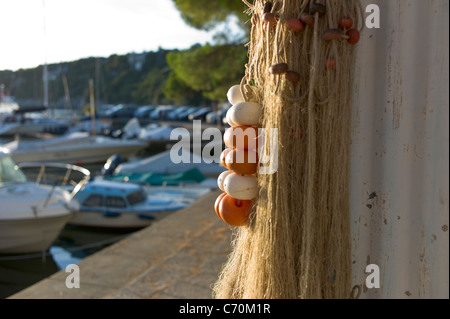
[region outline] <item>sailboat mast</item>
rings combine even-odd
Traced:
[[[91,122],[92,128],[92,136],[96,137],[96,130],[95,111],[95,107],[94,88],[94,80],[90,78],[89,83],[90,109]]]
[[[43,107],[47,109],[49,105],[48,104],[49,97],[48,96],[48,73],[47,58],[47,54],[46,33],[46,27],[45,0],[42,0],[43,12],[43,23],[44,43],[44,55],[43,76]]]
[[[44,87],[43,98],[43,105],[46,109],[48,106],[48,68],[46,62],[43,67],[43,83]]]

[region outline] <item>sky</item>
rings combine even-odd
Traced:
[[[39,65],[72,61],[87,57],[107,57],[113,54],[121,55],[132,52],[157,51],[159,47],[166,49],[185,49],[196,43],[203,43],[211,41],[213,32],[207,32],[195,29],[186,25],[171,0],[0,0],[0,70],[16,70],[22,68],[33,68]]]

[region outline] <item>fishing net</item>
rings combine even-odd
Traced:
[[[274,0],[271,12],[276,14],[278,21],[272,24],[263,23],[261,17],[266,1],[255,0],[253,4],[247,2],[249,14],[255,15],[250,35],[248,62],[245,75],[241,83],[241,90],[246,100],[260,103],[265,111],[260,125],[270,134],[270,128],[278,128],[278,168],[275,174],[258,174],[259,194],[255,200],[253,210],[247,227],[233,229],[232,252],[213,288],[213,297],[218,298],[281,298],[285,299],[302,298],[349,298],[351,286],[351,250],[349,204],[349,159],[354,60],[356,46],[349,43],[345,38],[326,41],[322,37],[328,29],[336,29],[342,17],[352,17],[354,24],[353,28],[362,29],[362,13],[360,1],[356,0]],[[294,32],[286,27],[288,20],[309,12],[309,7],[316,2],[326,6],[326,12],[324,16],[314,15],[314,26],[307,26],[300,32]],[[289,70],[299,73],[299,82],[288,81],[285,76],[270,73],[270,67],[280,63],[287,63]]]

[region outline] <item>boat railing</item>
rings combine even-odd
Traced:
[[[34,180],[36,184],[52,185],[53,187],[58,186],[65,189],[70,192],[71,198],[91,179],[91,172],[87,169],[78,165],[62,163],[48,162],[20,162],[18,165],[25,174],[29,180]]]

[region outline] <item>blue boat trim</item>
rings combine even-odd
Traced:
[[[121,215],[121,213],[117,212],[108,212],[110,211],[106,212],[103,214],[104,216],[109,218],[114,217],[120,217]]]
[[[155,218],[154,216],[150,215],[138,214],[138,217],[142,219],[154,220]]]

